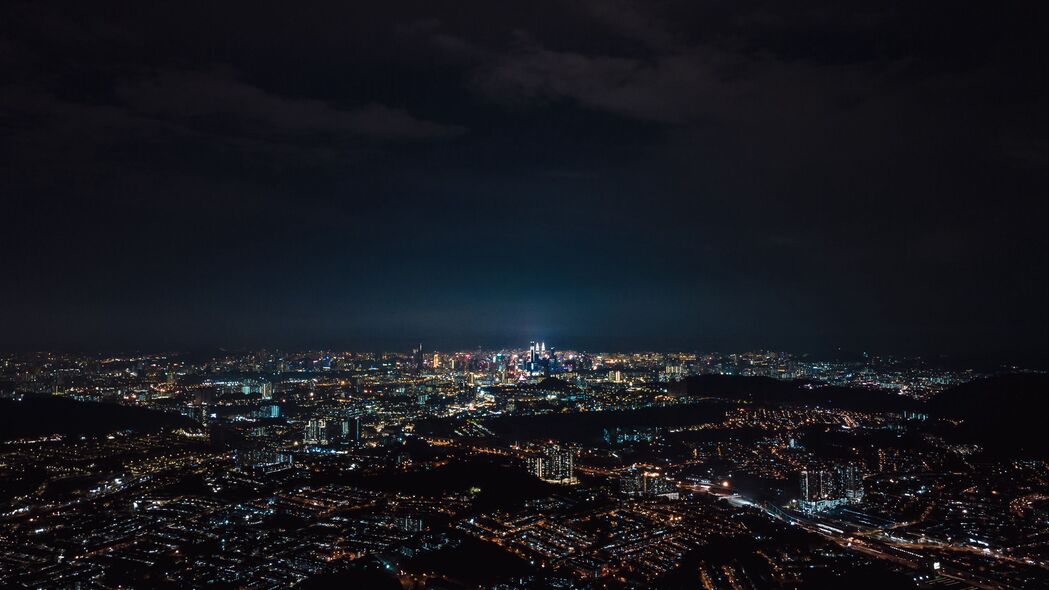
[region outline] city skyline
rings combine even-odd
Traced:
[[[855,350],[801,351],[765,348],[719,350],[682,347],[654,348],[592,348],[549,343],[550,353],[595,356],[649,355],[681,356],[694,358],[715,357],[744,359],[757,355],[769,355],[816,363],[860,363],[869,362],[919,363],[941,368],[976,370],[990,373],[1003,370],[1024,370],[1045,371],[1047,360],[1036,355],[978,356],[939,354],[897,354],[883,351]],[[305,354],[336,355],[372,355],[374,359],[386,355],[393,357],[402,355],[413,356],[420,348],[429,360],[436,353],[443,358],[462,355],[489,355],[502,352],[522,353],[522,358],[527,358],[528,345],[520,342],[498,346],[442,347],[432,344],[416,342],[402,345],[349,347],[327,346],[306,347],[284,346],[254,346],[204,347],[192,349],[105,348],[85,349],[73,347],[44,350],[33,349],[0,351],[16,357],[51,356],[92,357],[101,359],[142,358],[199,359],[231,354],[251,354],[261,352],[297,356]],[[530,340],[534,344],[549,344],[542,340]]]
[[[200,587],[305,588],[346,587],[472,590],[684,590],[820,590],[824,588],[1033,589],[1049,581],[1045,539],[1047,525],[1046,372],[937,366],[918,359],[868,358],[849,362],[815,361],[776,351],[729,354],[571,351],[533,340],[509,350],[435,352],[420,344],[402,353],[295,351],[225,352],[214,356],[158,355],[0,354],[0,585],[29,588]]]
[[[473,0],[134,2],[124,0],[0,1],[0,462],[0,590],[324,590],[1045,590],[1049,576],[1049,1],[985,4],[951,2],[608,0]]]

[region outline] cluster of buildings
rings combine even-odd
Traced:
[[[501,589],[651,587],[672,575],[704,588],[797,588],[818,572],[844,572],[859,566],[928,584],[968,580],[974,587],[1037,587],[1049,578],[1049,560],[1035,540],[1049,533],[1049,467],[1042,461],[1005,461],[986,456],[978,445],[950,436],[957,423],[916,409],[863,411],[819,403],[758,401],[708,392],[699,397],[670,392],[672,382],[705,372],[783,378],[822,376],[866,394],[934,392],[933,374],[946,384],[965,378],[966,372],[940,373],[918,362],[815,363],[787,354],[589,353],[556,349],[538,341],[518,350],[441,352],[416,347],[408,353],[246,352],[199,360],[178,356],[102,357],[46,354],[0,357],[0,400],[7,412],[42,412],[20,421],[33,427],[0,443],[0,586],[112,588],[156,585],[284,588],[370,564],[408,587],[454,586],[463,574],[442,565],[481,542],[511,559],[516,574],[478,573],[479,585]],[[83,408],[114,408],[113,422],[60,420],[52,407]],[[741,547],[731,555],[720,555],[720,546]]]
[[[627,496],[636,497],[664,497],[670,499],[677,499],[679,495],[675,479],[657,467],[639,466],[634,466],[619,473],[617,483],[619,492]]]
[[[577,483],[574,474],[574,451],[556,444],[549,444],[542,453],[527,458],[527,466],[529,473],[542,480],[551,483],[566,484]]]
[[[332,444],[344,444],[355,445],[360,443],[361,438],[361,418],[357,416],[348,416],[336,419],[318,418],[311,418],[307,420],[304,429],[303,441],[305,445],[320,446],[326,446]]]
[[[827,511],[846,504],[860,504],[863,499],[863,473],[857,465],[847,464],[825,468],[807,469],[799,473],[799,492],[798,505],[801,510],[809,513]]]

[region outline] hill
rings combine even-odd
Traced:
[[[743,400],[756,403],[775,404],[790,404],[831,407],[861,411],[890,411],[919,410],[922,406],[920,402],[885,391],[835,386],[820,382],[800,380],[785,380],[762,377],[705,374],[688,377],[672,386],[672,391],[679,394],[697,396],[708,396],[732,400]]]
[[[930,415],[965,420],[961,430],[967,436],[985,447],[990,453],[1013,458],[1049,458],[1049,375],[1042,373],[1013,373],[980,379],[946,390],[928,404]]]
[[[44,396],[34,397],[28,396],[20,401],[0,399],[0,441],[57,434],[76,436],[98,436],[120,430],[155,431],[165,427],[192,426],[193,422],[184,416],[141,408],[107,403],[82,402],[66,398]]]

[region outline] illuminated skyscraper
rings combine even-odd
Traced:
[[[860,503],[863,498],[863,483],[861,470],[855,465],[849,464],[837,466],[832,469],[814,469],[802,471],[799,475],[799,507],[803,510],[811,512],[828,510],[846,503]]]
[[[352,443],[358,443],[360,440],[360,418],[357,416],[351,416],[341,420],[339,423],[339,434],[342,441]]]
[[[675,489],[673,480],[657,468],[633,467],[622,472],[618,478],[618,486],[620,493],[631,496],[645,496],[652,497],[657,496],[678,497]]]
[[[799,475],[800,500],[806,502],[816,502],[827,497],[830,475],[827,471],[819,469],[801,471]]]
[[[537,477],[546,481],[554,483],[574,483],[574,454],[572,450],[563,448],[558,445],[550,445],[544,451],[543,455],[527,458],[527,465],[530,472]]]
[[[262,418],[267,418],[271,419],[280,417],[280,406],[276,404],[264,404],[259,409],[257,415]]]
[[[850,464],[838,468],[838,476],[840,480],[841,491],[846,500],[852,504],[857,504],[862,502],[864,495],[863,480],[862,471],[855,465]]]
[[[417,347],[413,349],[412,354],[412,360],[415,368],[419,369],[423,368],[425,360],[423,354],[423,346],[420,342]]]
[[[310,419],[307,423],[304,435],[304,441],[307,444],[322,445],[328,445],[327,421],[323,419]]]

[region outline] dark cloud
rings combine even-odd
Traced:
[[[465,131],[462,127],[421,120],[402,110],[374,103],[342,109],[322,100],[283,97],[244,83],[225,73],[213,72],[164,72],[155,76],[123,83],[116,89],[116,97],[135,112],[192,127],[221,125],[243,134],[282,137],[292,141],[305,137],[337,139],[344,136],[385,141],[409,141],[453,138]]]
[[[787,110],[809,118],[826,115],[871,94],[899,64],[888,64],[881,68],[839,67],[800,62],[787,62],[771,58],[747,58],[739,54],[711,47],[697,46],[666,54],[656,54],[641,58],[551,51],[540,46],[532,46],[494,60],[478,74],[478,88],[498,100],[514,103],[525,101],[544,103],[564,99],[584,107],[661,123],[678,124],[719,117],[729,117],[734,124],[763,124]],[[767,93],[774,87],[776,94]]]
[[[664,50],[672,48],[681,42],[680,36],[674,32],[661,17],[645,10],[643,6],[627,0],[583,0],[582,5],[586,13],[593,17],[595,21],[627,39],[639,41],[651,48]]]
[[[809,4],[591,1],[513,3],[331,3],[317,0],[290,12],[278,2],[143,6],[121,3],[7,3],[0,16],[13,25],[0,32],[0,188],[9,204],[3,345],[147,346],[233,344],[398,345],[423,338],[450,346],[506,343],[532,336],[592,347],[851,349],[1044,357],[1047,335],[1047,67],[1043,3],[1019,2],[990,13],[946,2],[875,6],[852,1]]]

